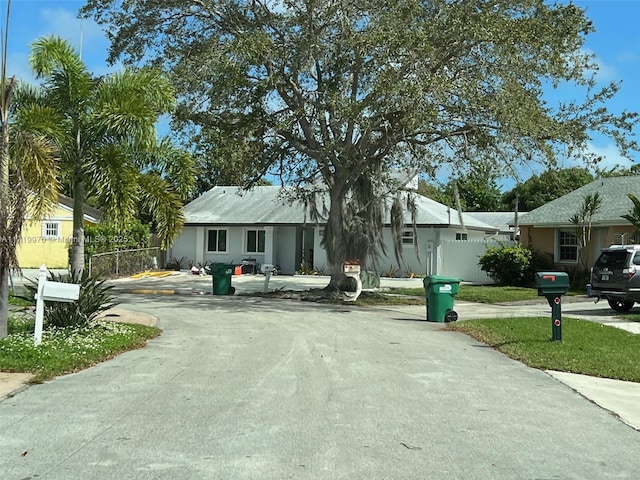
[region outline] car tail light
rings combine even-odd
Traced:
[[[628,280],[632,278],[636,273],[637,270],[636,267],[631,267],[629,268],[624,268],[622,272],[626,279]]]

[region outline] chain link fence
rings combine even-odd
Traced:
[[[94,254],[89,257],[88,266],[88,270],[90,275],[109,278],[128,276],[154,268],[158,268],[158,262],[160,255],[160,247],[152,247],[150,248],[132,249]]]

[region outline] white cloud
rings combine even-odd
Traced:
[[[594,52],[588,49],[582,49],[582,53],[588,55],[592,56],[592,60],[595,64],[597,66],[596,79],[599,83],[608,83],[612,81],[616,81],[620,80],[620,75],[615,65],[607,63],[600,57]]]
[[[588,145],[588,151],[602,158],[601,162],[599,163],[599,167],[603,169],[608,169],[616,166],[620,166],[624,168],[629,168],[635,163],[631,160],[622,156],[615,145],[611,143],[603,146],[598,146],[590,142]]]
[[[82,37],[83,49],[85,45],[99,44],[101,49],[108,45],[105,35],[100,26],[92,20],[82,20],[77,18],[77,12],[58,7],[59,8],[46,8],[41,11],[40,15],[43,21],[44,29],[47,35],[56,35],[68,40],[77,48],[80,44],[80,40]]]
[[[107,65],[106,60],[109,43],[105,34],[97,23],[91,20],[82,20],[77,18],[77,11],[70,10],[60,7],[55,8],[45,8],[40,11],[40,16],[43,22],[42,35],[53,35],[58,36],[70,42],[72,46],[82,53],[82,57],[91,72],[98,75],[113,72],[116,68]]]

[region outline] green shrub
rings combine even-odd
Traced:
[[[590,271],[591,270],[579,265],[572,267],[566,267],[565,270],[569,276],[570,282],[570,290],[577,292],[585,292],[587,283],[590,283],[591,273]]]
[[[486,272],[498,285],[523,286],[529,282],[529,276],[531,267],[532,251],[529,249],[520,245],[511,246],[490,247],[486,250],[485,254],[479,257],[479,263],[482,270]]]
[[[64,328],[71,327],[80,328],[87,327],[100,313],[109,309],[116,305],[115,298],[110,292],[113,287],[104,285],[105,281],[89,275],[85,269],[81,276],[74,274],[57,274],[49,271],[49,280],[64,283],[75,283],[80,285],[79,299],[74,302],[45,302],[44,319],[44,328]],[[34,304],[37,291],[37,282],[25,286],[28,290],[28,297]]]
[[[543,271],[551,271],[555,270],[554,260],[553,255],[546,252],[542,252],[535,249],[531,249],[532,254],[530,267],[529,278],[532,285],[535,281],[535,273]]]
[[[137,221],[126,226],[124,230],[105,224],[101,224],[85,227],[85,256],[88,257],[95,254],[129,249],[146,248],[150,246],[150,227]]]

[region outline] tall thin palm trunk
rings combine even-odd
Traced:
[[[85,196],[84,181],[82,171],[82,165],[81,160],[78,160],[75,169],[73,179],[73,234],[71,254],[71,272],[80,278],[84,267],[84,202]]]
[[[10,259],[8,254],[8,250],[13,239],[7,238],[10,205],[9,184],[9,143],[7,118],[8,116],[4,107],[1,112],[0,139],[0,246],[0,338],[5,338],[8,334],[8,310],[9,284],[8,280],[10,267]]]

